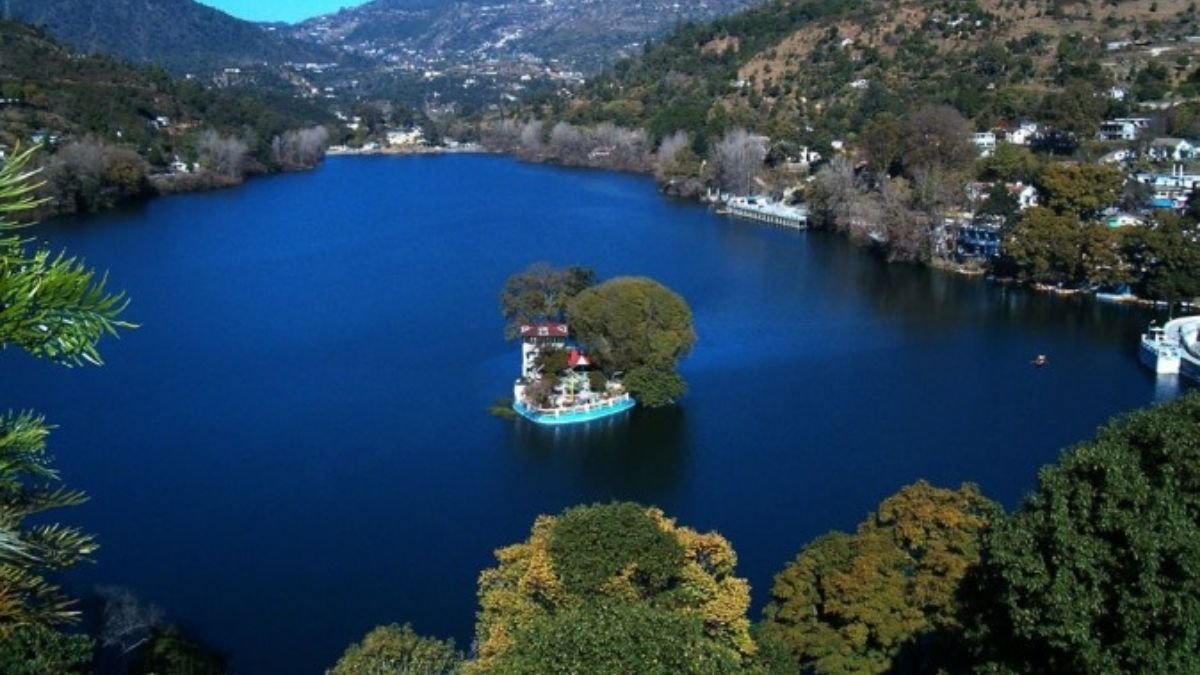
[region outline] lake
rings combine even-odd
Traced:
[[[91,503],[58,515],[100,536],[98,560],[71,575],[76,592],[100,583],[124,586],[230,654],[238,673],[319,673],[374,625],[397,621],[468,647],[474,622],[476,579],[497,548],[526,538],[534,517],[583,502],[633,500],[660,506],[682,523],[728,536],[754,589],[756,619],[775,575],[808,541],[827,530],[852,528],[883,498],[921,477],[949,487],[970,480],[1010,509],[1033,487],[1037,469],[1113,415],[1175,394],[1136,362],[1136,341],[1151,312],[1052,297],[906,266],[889,266],[837,237],[726,219],[698,206],[667,201],[646,177],[528,165],[497,156],[332,159],[315,172],[253,180],[241,189],[156,200],[135,210],[42,226],[37,232],[103,270],[134,299],[126,315],[142,328],[102,344],[105,368],[62,369],[11,350],[0,353],[0,408],[35,408],[58,426],[50,443],[67,483],[90,493]],[[699,342],[683,369],[691,391],[678,407],[557,430],[489,417],[486,406],[509,391],[519,368],[518,347],[503,340],[497,298],[505,277],[536,261],[594,266],[602,277],[648,274],[680,292],[694,309]],[[1047,368],[1028,365],[1037,353],[1050,356]]]

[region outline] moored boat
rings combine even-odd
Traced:
[[[1180,373],[1182,359],[1182,349],[1178,341],[1167,335],[1164,327],[1152,326],[1141,338],[1139,352],[1141,362],[1156,373],[1162,375],[1168,374],[1172,375]]]

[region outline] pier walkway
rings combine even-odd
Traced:
[[[1180,350],[1181,362],[1180,372],[1194,381],[1200,382],[1200,316],[1190,316],[1169,321],[1163,328],[1164,337],[1177,343],[1182,349]]]

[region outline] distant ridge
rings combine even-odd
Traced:
[[[266,62],[274,64],[289,61],[331,61],[336,59],[331,49],[281,36],[261,25],[241,20],[192,0],[7,0],[12,19],[45,27],[57,38],[84,52],[111,54],[136,63],[157,63],[176,73],[194,72]]]

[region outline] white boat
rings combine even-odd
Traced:
[[[1151,327],[1149,331],[1141,336],[1139,355],[1141,362],[1159,375],[1180,373],[1182,360],[1182,347],[1176,339],[1167,335],[1164,327]]]

